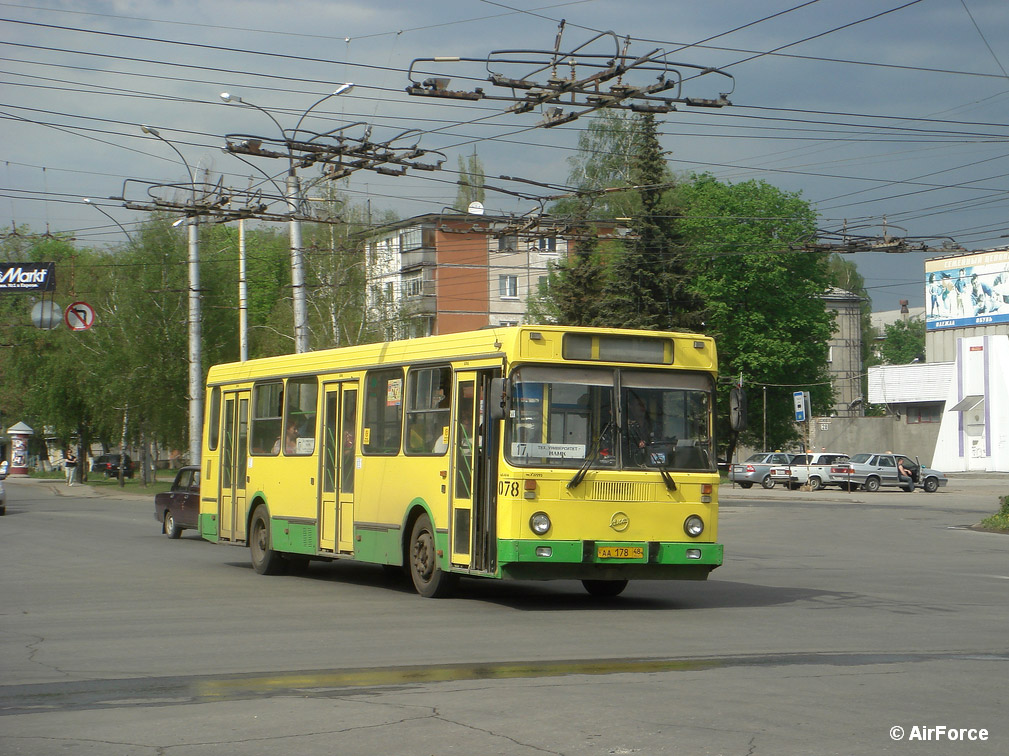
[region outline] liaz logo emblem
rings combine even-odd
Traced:
[[[615,532],[624,532],[629,526],[629,517],[623,512],[617,512],[612,515],[609,525]]]

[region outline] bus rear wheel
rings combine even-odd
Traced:
[[[609,598],[615,597],[621,594],[628,584],[628,580],[597,580],[587,579],[581,581],[586,591],[591,595],[596,597]]]
[[[422,514],[416,521],[412,529],[409,552],[409,570],[412,581],[417,592],[424,598],[440,598],[449,596],[454,590],[458,579],[457,575],[443,571],[438,564],[438,557],[434,529],[427,514]]]
[[[260,506],[254,512],[250,528],[249,542],[252,565],[257,573],[265,575],[276,575],[285,573],[288,565],[281,554],[273,550],[271,544],[270,524],[268,511],[264,506]]]

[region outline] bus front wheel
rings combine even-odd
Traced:
[[[434,529],[427,514],[422,514],[416,521],[412,530],[409,554],[409,571],[416,591],[424,598],[441,598],[450,595],[456,586],[458,576],[444,571],[439,567]]]
[[[251,524],[249,542],[252,565],[257,573],[265,575],[276,575],[285,573],[288,565],[281,554],[273,550],[271,545],[270,526],[268,511],[264,506],[258,506],[254,513]]]
[[[616,597],[627,587],[628,580],[597,580],[587,579],[581,581],[586,591],[591,595],[596,597],[609,598]]]

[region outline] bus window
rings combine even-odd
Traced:
[[[447,450],[447,439],[449,427],[449,406],[451,387],[451,373],[448,367],[413,369],[408,375],[407,392],[406,425],[407,453],[415,455],[443,455]]]
[[[284,453],[288,455],[309,455],[315,452],[316,416],[318,386],[316,378],[299,378],[287,380],[286,401],[286,419],[284,445]]]
[[[281,437],[282,425],[282,409],[283,383],[277,382],[256,384],[253,393],[252,448],[252,454],[264,454],[279,453],[278,441]]]
[[[399,453],[401,439],[403,406],[403,374],[401,369],[369,371],[366,378],[362,446],[364,454],[383,455],[395,455]]]
[[[208,434],[208,446],[209,450],[214,451],[217,449],[219,440],[221,412],[221,391],[220,387],[214,387],[211,393]]]
[[[700,375],[621,371],[622,394],[621,409],[624,418],[623,463],[625,468],[654,467],[675,470],[708,471],[712,469],[711,428],[711,404],[712,386],[709,378]]]
[[[613,411],[614,371],[570,367],[558,368],[522,367],[513,376],[512,414],[509,424],[508,456],[515,465],[534,466],[581,467],[590,456],[596,466],[612,466],[615,462],[613,443],[616,433]]]

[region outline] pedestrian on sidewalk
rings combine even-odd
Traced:
[[[73,486],[77,463],[77,458],[72,449],[68,449],[65,454],[64,461],[64,466],[66,474],[66,478],[68,486]]]

